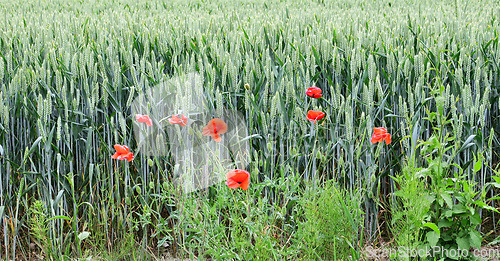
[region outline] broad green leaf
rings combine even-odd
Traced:
[[[470,223],[473,225],[479,225],[483,222],[482,221],[478,212],[476,212],[476,213],[470,216]]]
[[[54,220],[57,219],[63,219],[71,221],[72,219],[66,216],[62,216],[62,215],[60,216],[56,216],[48,219],[48,221]]]
[[[432,194],[428,194],[430,195],[425,196],[429,203],[431,203],[435,201],[436,197],[436,196]]]
[[[459,249],[466,249],[468,250],[470,248],[469,239],[468,237],[458,237],[456,240],[456,242],[458,246]]]
[[[479,232],[475,230],[472,230],[470,234],[470,245],[475,248],[480,248],[481,246],[482,237],[481,236]]]
[[[453,214],[459,214],[466,213],[466,208],[461,204],[457,204],[453,206]]]
[[[482,161],[480,157],[477,162],[474,163],[474,173],[478,172],[481,168],[482,164]]]
[[[438,223],[438,227],[441,228],[445,227],[449,227],[453,225],[453,222],[452,222],[447,219],[441,219]]]
[[[471,203],[473,203],[482,208],[485,209],[499,213],[500,213],[498,210],[493,207],[488,205],[485,203],[481,201],[474,201]]]
[[[452,199],[450,194],[446,193],[442,193],[441,196],[444,201],[445,201],[448,206],[448,207],[452,208],[453,204],[452,203]]]
[[[429,231],[426,235],[427,240],[429,243],[431,247],[432,247],[436,246],[439,240],[440,236],[437,232],[433,231]]]
[[[439,235],[440,235],[440,232],[438,226],[434,223],[428,222],[426,223],[422,226],[427,227],[431,228],[434,231]]]

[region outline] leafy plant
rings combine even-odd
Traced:
[[[49,260],[55,260],[53,253],[51,243],[48,232],[49,232],[49,223],[48,218],[46,212],[45,204],[40,200],[36,200],[33,204],[29,211],[30,212],[28,223],[30,227],[30,231],[36,240],[34,242],[39,246],[42,251],[41,255],[45,258]]]
[[[445,130],[452,122],[447,120],[443,112],[441,96],[435,97],[437,112],[428,112],[428,120],[435,124],[433,128],[435,132],[428,140],[419,142],[414,146],[415,150],[420,149],[420,154],[424,160],[421,164],[425,167],[415,167],[416,160],[412,159],[405,167],[403,171],[403,176],[395,179],[401,187],[394,195],[401,198],[408,224],[403,227],[416,230],[416,237],[408,242],[420,241],[418,248],[429,247],[447,250],[436,253],[439,258],[450,258],[456,260],[463,257],[456,254],[458,250],[467,250],[471,247],[480,248],[482,239],[481,234],[476,229],[482,222],[478,208],[493,209],[484,202],[484,197],[481,197],[481,190],[474,181],[476,173],[481,169],[482,155],[480,154],[474,163],[472,178],[467,175],[462,167],[456,164],[450,163],[457,153],[465,147],[472,146],[473,136],[469,137],[460,149],[454,142],[457,139]],[[416,140],[413,134],[412,143]],[[396,222],[401,218],[397,216]],[[424,186],[429,191],[423,190]],[[419,211],[414,211],[417,206]]]
[[[417,168],[414,155],[412,158],[406,160],[403,168],[401,174],[393,177],[395,182],[398,186],[398,190],[392,194],[395,196],[392,210],[391,231],[397,246],[404,246],[413,249],[418,249],[421,245],[421,240],[424,227],[435,227],[435,225],[426,222],[426,215],[431,208],[432,197],[427,185],[425,177],[421,175],[422,173],[422,168]],[[412,142],[417,142],[413,138]]]

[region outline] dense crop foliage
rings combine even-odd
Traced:
[[[128,0],[106,1],[46,0],[36,4],[25,1],[3,1],[0,5],[0,141],[0,258],[30,258],[30,244],[47,256],[80,255],[92,245],[110,250],[133,232],[135,241],[146,247],[169,246],[169,251],[180,255],[243,258],[242,252],[254,257],[288,256],[317,258],[304,250],[317,243],[307,243],[319,233],[307,220],[321,220],[312,209],[327,196],[321,195],[307,204],[303,201],[321,191],[324,182],[333,180],[340,191],[325,208],[335,209],[332,215],[352,216],[348,245],[338,236],[338,247],[321,245],[327,255],[341,249],[360,248],[363,241],[374,241],[382,234],[390,236],[389,213],[396,201],[392,193],[401,187],[392,178],[403,172],[405,159],[414,158],[413,165],[429,165],[415,141],[428,141],[437,131],[432,112],[443,115],[448,124],[438,125],[440,134],[455,137],[448,142],[459,149],[439,154],[447,159],[449,177],[460,168],[477,189],[486,189],[498,165],[500,122],[500,47],[498,38],[500,6],[495,0],[467,1],[385,1],[223,1],[164,1]],[[187,194],[178,189],[173,181],[175,161],[170,155],[155,157],[138,153],[130,164],[111,159],[114,144],[127,144],[133,151],[136,144],[132,127],[135,120],[131,107],[135,98],[164,82],[195,73],[200,76],[197,81],[211,114],[217,116],[223,108],[241,112],[244,117],[250,143],[251,161],[246,168],[251,173],[251,184],[247,193],[235,193],[220,183],[207,190]],[[383,126],[392,134],[392,144],[370,144],[371,128]],[[307,110],[323,111],[326,116],[315,124],[307,121]],[[323,90],[322,99],[313,99],[305,95],[307,87],[316,86]],[[191,100],[180,100],[171,107],[189,114]],[[338,195],[346,195],[353,202],[341,203]],[[486,190],[488,196],[494,196],[495,190]],[[493,215],[488,222],[497,225]],[[253,245],[250,253],[244,244]]]

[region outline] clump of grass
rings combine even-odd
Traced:
[[[360,207],[362,195],[359,191],[351,194],[338,188],[334,182],[328,182],[328,183],[314,191],[308,193],[302,203],[304,210],[304,215],[305,221],[299,225],[297,239],[301,243],[299,248],[302,250],[303,258],[309,259],[346,260],[351,257],[358,261],[359,257],[359,249],[362,245],[363,239],[363,232],[364,217]]]
[[[108,261],[117,260],[122,261],[128,260],[132,260],[137,261],[141,260],[147,261],[158,260],[156,255],[150,251],[141,247],[139,242],[137,242],[136,237],[134,233],[129,233],[122,238],[114,241],[112,249],[107,249],[101,246],[98,246],[94,248],[90,248],[85,252],[84,256],[86,260],[110,260]]]

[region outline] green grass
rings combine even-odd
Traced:
[[[488,184],[498,169],[500,141],[499,65],[500,49],[498,36],[500,8],[495,0],[467,1],[386,1],[160,1],[132,0],[98,1],[41,1],[37,4],[10,0],[0,3],[0,110],[0,259],[33,259],[36,252],[54,260],[114,255],[127,259],[158,256],[163,245],[175,257],[209,259],[311,259],[357,258],[364,245],[393,240],[396,228],[390,226],[393,210],[397,219],[406,220],[410,212],[394,193],[406,185],[396,179],[409,171],[407,159],[414,159],[411,169],[429,168],[426,153],[415,145],[436,135],[433,113],[447,116],[439,127],[443,137],[452,137],[453,150],[441,152],[448,165],[444,178],[451,178],[460,172],[485,199],[498,195],[498,188]],[[200,171],[206,154],[199,151],[195,143],[210,144],[211,137],[198,136],[209,118],[224,116],[228,110],[241,114],[241,129],[233,136],[248,143],[240,156],[218,152],[220,157],[243,159],[239,167],[251,172],[249,191],[231,190],[223,183],[225,162],[218,158],[210,162],[211,175],[223,177],[206,189],[189,192],[177,180],[184,170]],[[151,143],[164,153],[154,156],[138,145],[134,102],[142,97],[148,97],[142,112],[154,116],[156,140]],[[181,111],[196,121],[190,131],[161,120]],[[136,158],[131,162],[113,161],[114,144],[128,145]],[[371,144],[372,127],[385,127],[392,136],[392,144]],[[306,118],[308,109],[326,112],[325,118],[313,125]],[[499,216],[481,208],[480,217],[491,216],[486,227],[495,232]],[[324,90],[322,99],[307,98],[305,90],[314,85]],[[349,223],[349,231],[321,230],[337,222]],[[167,85],[197,74],[192,89],[179,84]],[[406,183],[410,187],[427,188],[432,182],[424,179],[420,185]],[[167,100],[153,91],[165,87]],[[483,155],[479,170],[474,169],[477,155]],[[498,208],[497,201],[485,201],[491,207]],[[480,233],[491,233],[480,225]]]

